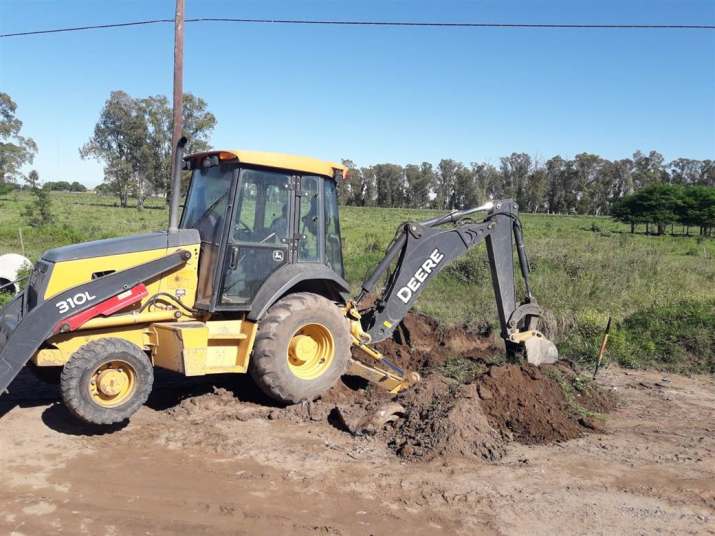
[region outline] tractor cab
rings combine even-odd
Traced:
[[[251,151],[215,151],[186,156],[185,167],[191,170],[191,179],[179,228],[199,230],[201,246],[198,287],[195,306],[206,311],[253,311],[253,316],[260,315],[263,302],[261,291],[273,301],[277,292],[290,281],[295,285],[303,277],[313,285],[322,283],[333,287],[334,294],[340,294],[345,288],[336,183],[346,172],[345,166],[304,157]]]

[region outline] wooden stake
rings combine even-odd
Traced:
[[[595,368],[593,378],[595,380],[598,371],[602,362],[603,356],[605,352],[610,331],[611,323],[611,316],[609,316],[606,328],[605,328],[603,336],[598,354]]]
[[[22,232],[21,226],[20,228],[19,226],[18,231],[19,238],[22,254],[24,256],[26,256],[24,242]]]

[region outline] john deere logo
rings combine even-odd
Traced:
[[[407,283],[407,284],[398,291],[397,295],[402,302],[407,304],[413,296],[441,261],[442,261],[445,255],[435,248],[430,255],[417,270],[412,278]]]

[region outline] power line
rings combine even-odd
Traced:
[[[262,19],[240,18],[186,18],[185,23],[211,23],[218,22],[252,24],[314,25],[345,26],[404,27],[437,28],[487,28],[510,29],[598,29],[651,30],[655,29],[662,30],[715,30],[715,25],[654,24],[605,24],[505,23],[453,22],[375,21],[339,20],[293,19]],[[0,34],[0,38],[104,29],[169,23],[174,24],[174,19],[154,19],[110,24],[70,27]]]
[[[80,31],[102,29],[147,25],[170,22],[173,23],[173,19],[156,19],[154,20],[135,21],[131,22],[108,24],[101,25],[85,26],[52,29],[10,33],[4,34],[0,34],[0,38],[46,34]]]

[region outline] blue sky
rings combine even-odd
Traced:
[[[657,149],[667,157],[715,158],[715,31],[436,29],[217,24],[187,24],[186,39],[185,90],[204,97],[219,121],[211,142],[217,147],[237,147],[305,154],[327,159],[350,158],[363,165],[380,162],[410,163],[448,158],[497,163],[499,157],[520,150],[544,159],[586,151],[610,158],[629,157],[635,149]],[[101,164],[79,158],[78,148],[89,138],[104,102],[112,89],[122,89],[137,97],[171,92],[173,27],[167,25],[0,39],[0,91],[8,92],[17,103],[25,134],[37,140],[40,149],[34,165],[43,180],[70,179],[93,185],[102,180]],[[569,23],[715,24],[715,0],[487,0],[481,1],[351,0],[187,0],[187,17],[201,16],[492,22]],[[0,0],[0,33],[68,26],[173,17],[174,0],[78,1]]]

